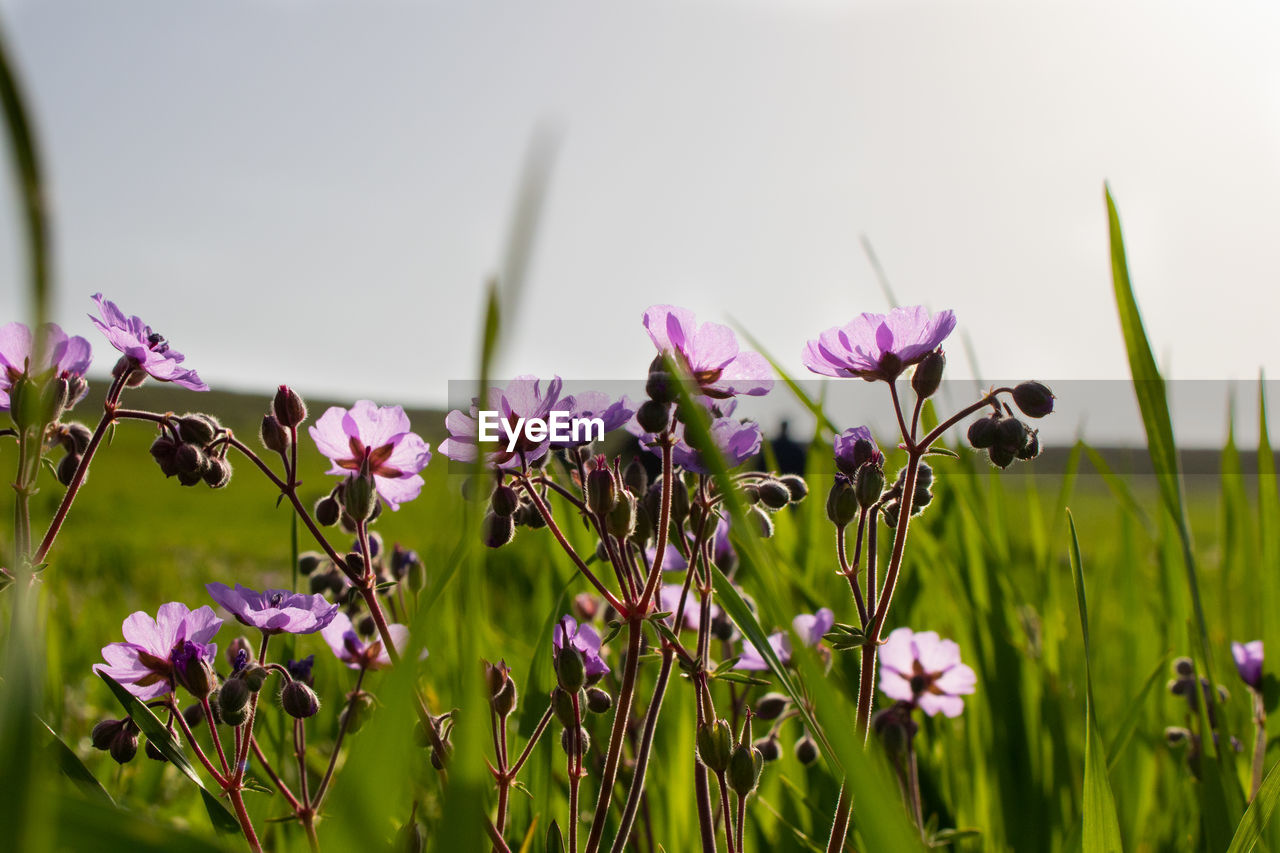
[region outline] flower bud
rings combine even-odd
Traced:
[[[918,398],[923,399],[931,397],[939,388],[945,367],[946,361],[945,355],[942,350],[938,349],[927,354],[916,366],[912,379],[912,388]]]
[[[999,424],[1002,418],[998,413],[975,420],[969,427],[967,433],[968,442],[974,449],[985,449],[991,447],[995,444]]]
[[[1035,458],[1039,455],[1040,447],[1037,430],[1029,431],[1029,436],[1027,441],[1023,448],[1016,455],[1016,459],[1027,461]]]
[[[1194,662],[1188,657],[1182,656],[1175,659],[1172,664],[1173,671],[1181,678],[1191,678],[1195,672]]]
[[[514,519],[510,516],[501,516],[490,512],[485,515],[482,524],[482,532],[485,545],[490,548],[498,548],[511,542],[514,537],[515,531]]]
[[[772,721],[781,715],[791,702],[788,696],[778,692],[770,692],[763,695],[755,704],[753,708],[755,718],[765,721]]]
[[[740,797],[746,797],[756,788],[763,765],[763,757],[760,751],[747,744],[742,744],[735,748],[730,758],[727,776],[729,787]]]
[[[873,464],[864,464],[855,474],[853,484],[853,490],[858,506],[865,510],[879,501],[883,492],[885,480],[883,470]]]
[[[781,752],[779,740],[774,736],[766,736],[754,742],[753,745],[764,761],[768,762],[776,760],[780,757]]]
[[[798,761],[803,765],[808,766],[814,763],[820,757],[820,752],[815,741],[806,733],[801,739],[797,741],[794,747],[794,754]]]
[[[1012,395],[1015,403],[1021,411],[1029,417],[1040,418],[1053,412],[1055,396],[1048,387],[1039,382],[1029,381],[1015,386]]]
[[[372,474],[358,473],[349,477],[345,482],[343,493],[343,509],[350,517],[358,522],[367,521],[371,518],[378,499]]]
[[[269,675],[269,670],[262,666],[256,663],[251,663],[239,674],[251,691],[257,692],[261,689]]]
[[[492,512],[499,516],[508,517],[514,514],[520,505],[519,495],[513,487],[504,484],[497,486],[491,496],[490,501]]]
[[[289,681],[284,686],[280,695],[281,706],[289,715],[297,719],[308,718],[315,715],[319,709],[319,699],[313,690],[301,682],[295,681]]]
[[[136,755],[138,744],[138,737],[136,731],[131,724],[120,727],[111,742],[108,749],[111,756],[118,764],[122,765],[130,762]]]
[[[785,507],[791,500],[791,492],[783,483],[771,479],[759,482],[758,487],[760,502],[770,509],[779,510]]]
[[[579,724],[581,708],[585,701],[585,694],[579,694],[579,712],[575,715],[573,704],[573,694],[557,686],[552,692],[551,699],[553,712],[563,727],[570,728]]]
[[[77,422],[71,422],[64,425],[65,429],[63,441],[64,446],[68,451],[82,454],[86,451],[92,436],[90,429],[84,424]]]
[[[517,703],[517,689],[514,681],[510,676],[510,670],[503,661],[498,664],[485,664],[486,681],[489,689],[491,705],[500,717],[507,717],[513,712]]]
[[[997,428],[996,440],[994,446],[1015,455],[1022,450],[1028,439],[1028,431],[1025,425],[1017,418],[1006,417],[1001,420]]]
[[[644,546],[654,534],[654,523],[643,503],[637,503],[635,510],[633,529],[630,535],[631,540],[636,544]]]
[[[619,494],[613,509],[609,512],[606,518],[606,527],[609,534],[620,538],[625,538],[631,534],[634,528],[636,508],[636,499],[629,491],[623,490]]]
[[[306,551],[298,554],[298,570],[301,575],[305,576],[309,576],[322,565],[326,558],[319,551]]]
[[[90,737],[93,746],[96,750],[105,751],[109,749],[118,732],[126,725],[127,719],[106,719],[99,722],[93,727]]]
[[[204,447],[212,442],[221,428],[217,421],[208,415],[196,413],[188,413],[177,419],[178,432],[182,441]]]
[[[623,470],[622,477],[624,487],[637,497],[643,497],[646,493],[649,485],[647,472],[643,464],[634,456]]]
[[[650,402],[661,404],[670,404],[678,398],[678,393],[675,377],[668,371],[666,363],[661,353],[650,364],[645,390]]]
[[[829,520],[838,527],[845,527],[857,517],[859,506],[858,496],[854,487],[846,477],[839,475],[836,479],[828,495],[826,507]]]
[[[591,713],[598,714],[604,714],[612,707],[612,697],[608,692],[598,687],[591,687],[586,692],[586,702],[587,708]]]
[[[741,486],[740,493],[746,505],[750,506],[760,502],[760,491],[758,485],[754,483],[748,483]]]
[[[64,486],[70,486],[75,474],[83,458],[77,453],[72,452],[65,455],[60,461],[56,470],[56,476],[59,482]]]
[[[558,682],[561,688],[569,693],[575,693],[582,688],[585,682],[585,667],[582,654],[567,641],[555,652],[554,667]]]
[[[161,762],[165,762],[168,760],[156,745],[148,738],[145,742],[145,753],[148,759]]]
[[[393,849],[396,853],[425,853],[427,839],[422,827],[416,820],[412,820],[401,828],[397,835],[396,843]]]
[[[670,516],[673,524],[678,527],[684,524],[690,513],[690,502],[688,489],[683,481],[678,476],[673,478],[673,485],[671,497]]]
[[[321,525],[326,527],[335,525],[339,520],[341,513],[341,508],[333,496],[329,495],[318,500],[314,508],[314,515],[317,522]]]
[[[777,480],[784,485],[789,491],[791,502],[799,502],[805,499],[808,494],[808,486],[804,479],[797,475],[786,475],[781,477]]]
[[[603,463],[603,457],[600,462],[586,477],[586,503],[588,508],[598,516],[605,516],[612,510],[617,499],[616,486],[612,472]]]
[[[229,482],[233,471],[230,464],[224,457],[209,457],[208,465],[202,476],[205,483],[211,488],[224,488]]]
[[[562,748],[567,755],[573,755],[576,747],[576,752],[578,757],[584,756],[590,747],[590,736],[586,729],[580,726],[575,729],[567,728],[562,732],[561,741]]]
[[[233,677],[224,682],[219,690],[218,703],[219,709],[225,714],[234,714],[246,706],[250,699],[252,692],[243,678]]]
[[[1007,468],[1013,462],[1016,457],[1016,453],[1000,446],[993,446],[988,449],[988,455],[989,459],[994,466],[1001,469]]]
[[[725,772],[728,768],[733,748],[733,736],[727,721],[715,720],[700,726],[696,736],[697,756],[707,768],[717,774]]]
[[[307,414],[306,406],[301,397],[287,386],[282,384],[278,388],[273,400],[272,409],[276,420],[284,427],[296,427],[306,420]]]
[[[217,677],[211,666],[204,658],[203,648],[189,641],[181,643],[181,648],[171,655],[175,680],[196,698],[205,699],[217,684]]]
[[[264,447],[272,452],[284,453],[289,449],[290,439],[288,433],[274,415],[268,414],[263,417],[260,428],[260,439]]]
[[[175,450],[174,463],[177,473],[181,475],[195,476],[199,480],[208,464],[208,458],[204,451],[198,446],[190,443],[180,443]]]
[[[896,528],[898,523],[900,512],[900,506],[897,500],[893,500],[885,504],[882,509],[882,517],[886,525],[890,528]]]
[[[636,413],[636,420],[641,429],[647,433],[660,433],[667,428],[670,422],[670,402],[660,402],[650,399],[641,404]]]

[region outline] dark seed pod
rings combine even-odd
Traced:
[[[335,525],[339,520],[341,513],[341,508],[335,498],[331,495],[322,498],[315,504],[314,511],[315,518],[318,523],[326,527]]]
[[[808,486],[804,479],[797,475],[786,475],[779,478],[779,481],[789,490],[791,502],[799,502],[805,499],[808,493]]]
[[[598,714],[606,713],[612,707],[612,698],[609,693],[598,687],[591,687],[586,692],[586,702],[587,708],[591,713]]]
[[[514,520],[509,516],[499,516],[492,512],[485,515],[482,526],[484,542],[487,547],[496,549],[511,542],[514,537],[515,531]]]
[[[81,462],[82,457],[76,453],[67,453],[60,461],[56,470],[56,476],[59,482],[64,486],[70,486],[75,474]]]
[[[496,487],[490,499],[491,509],[495,515],[506,517],[512,516],[520,506],[519,496],[515,489],[504,484]]]
[[[1048,387],[1038,382],[1023,382],[1015,387],[1012,394],[1015,403],[1021,411],[1029,417],[1040,418],[1053,412],[1055,397]]]
[[[1039,455],[1040,449],[1040,445],[1038,437],[1038,431],[1031,431],[1028,439],[1022,450],[1015,455],[1020,460],[1030,460],[1035,458]]]
[[[209,457],[208,466],[201,477],[210,488],[223,488],[229,483],[232,473],[231,465],[224,457]]]
[[[783,713],[790,703],[790,699],[784,694],[777,692],[770,692],[763,695],[755,704],[753,708],[755,718],[765,721],[772,721]]]
[[[1016,457],[1016,453],[999,446],[993,446],[988,449],[988,455],[991,462],[994,466],[1003,469],[1011,465]]]
[[[766,480],[758,484],[760,502],[770,509],[779,510],[785,507],[791,500],[791,493],[787,486],[776,480]]]
[[[319,700],[314,691],[305,684],[298,681],[289,681],[283,687],[280,697],[281,706],[289,715],[297,719],[304,719],[313,716],[318,712],[320,705]]]
[[[993,415],[981,418],[972,423],[968,430],[967,437],[970,445],[976,449],[985,449],[990,447],[995,443],[998,425],[1000,421],[1000,415]]]
[[[669,403],[660,402],[650,399],[641,404],[636,413],[637,424],[647,433],[659,433],[666,429],[670,422],[670,407]]]
[[[794,754],[801,764],[807,766],[816,762],[820,755],[818,747],[815,741],[806,733],[801,739],[797,741],[794,747]]]
[[[1022,450],[1028,439],[1028,431],[1025,425],[1019,420],[1015,418],[1003,418],[998,426],[995,444],[993,446],[1010,452],[1015,455]]]
[[[767,762],[777,760],[781,753],[780,744],[776,737],[768,736],[755,741],[753,745],[760,754],[763,760]]]
[[[182,441],[198,445],[203,447],[211,443],[221,429],[220,425],[215,419],[208,415],[195,413],[189,413],[184,415],[177,420],[178,433]]]

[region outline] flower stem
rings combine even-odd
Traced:
[[[363,680],[366,670],[362,667],[358,672],[357,680],[348,700],[347,710],[334,742],[328,766],[311,802],[313,808],[318,811],[322,805],[335,770],[340,748],[354,713],[354,707],[359,697]]]
[[[653,696],[646,712],[641,740],[636,753],[633,778],[617,833],[610,853],[622,853],[629,839],[644,791],[647,769],[656,728],[673,665],[674,655],[673,650],[665,649],[663,654],[661,667],[655,683]]]
[[[586,853],[595,853],[599,850],[608,815],[623,747],[623,743],[635,690],[642,638],[643,616],[638,612],[633,612],[627,620],[628,640],[624,669],[617,701],[611,733],[590,832],[585,849]]]
[[[544,501],[526,475],[521,475],[521,484],[557,541],[578,569],[608,602],[621,613],[625,613],[627,608],[613,593],[604,586],[596,575],[574,550],[561,530]]]
[[[1252,763],[1252,768],[1251,790],[1249,799],[1251,803],[1256,797],[1263,780],[1267,742],[1266,727],[1266,712],[1261,692],[1250,689],[1252,695],[1254,710],[1255,739]]]
[[[117,404],[124,388],[124,378],[115,378],[109,389],[104,404],[104,411],[58,508],[39,546],[31,560],[31,565],[38,565],[43,562],[55,541],[85,478],[90,464],[98,448],[107,429],[115,421]],[[23,495],[19,492],[19,504],[22,505]],[[18,553],[26,554],[26,545]]]
[[[217,728],[207,696],[201,698],[201,705],[205,718],[208,722],[212,740],[219,758],[224,774],[230,774],[230,770]]]

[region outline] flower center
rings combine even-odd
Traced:
[[[269,603],[272,608],[275,608],[279,607],[284,598],[284,594],[281,592],[276,592],[269,598]]]

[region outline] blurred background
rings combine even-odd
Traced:
[[[28,88],[54,198],[58,322],[89,337],[89,295],[100,290],[162,331],[216,389],[258,391],[286,381],[308,394],[442,408],[450,381],[473,376],[483,283],[499,269],[522,169],[536,138],[545,144],[548,181],[526,288],[506,337],[499,371],[598,380],[640,377],[653,351],[638,322],[646,305],[670,301],[749,330],[787,371],[800,375],[803,340],[862,311],[889,307],[874,259],[902,303],[955,308],[977,363],[952,339],[951,376],[1081,381],[1049,429],[1111,443],[1139,438],[1111,289],[1102,182],[1110,181],[1126,230],[1130,266],[1151,339],[1169,377],[1182,443],[1220,444],[1229,381],[1280,374],[1273,329],[1280,267],[1280,58],[1274,50],[1280,15],[1271,4],[1107,3],[549,3],[131,2],[0,0],[9,42]],[[0,318],[25,319],[17,220],[9,203],[0,214]],[[796,413],[778,393],[752,410],[767,424]],[[1252,441],[1254,388],[1241,392],[1242,441]]]

